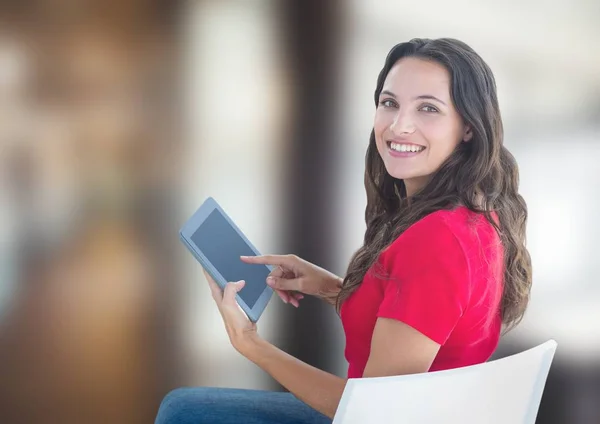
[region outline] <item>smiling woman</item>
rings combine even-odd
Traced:
[[[365,183],[367,192],[366,231],[363,244],[352,259],[344,279],[293,255],[273,255],[242,259],[246,262],[278,266],[267,281],[284,301],[299,292],[320,298],[336,306],[340,314],[346,337],[347,378],[357,378],[409,374],[462,367],[488,361],[498,344],[503,324],[510,328],[520,321],[527,305],[531,283],[530,257],[525,247],[526,204],[518,193],[518,174],[515,160],[503,145],[502,125],[493,74],[482,58],[467,45],[455,39],[415,39],[395,46],[388,55],[375,89],[376,115],[366,155]],[[244,283],[230,283],[222,295],[210,281],[214,297],[234,348],[288,389],[290,394],[218,389],[180,389],[165,397],[157,417],[157,424],[209,423],[328,423],[333,418],[347,381],[296,359],[261,338],[235,302],[235,294]]]
[[[390,70],[381,93],[375,119],[374,129],[378,150],[391,176],[404,182],[409,196],[424,185],[425,179],[434,173],[450,155],[459,143],[469,141],[473,133],[464,123],[450,98],[450,76],[448,70],[442,65],[433,61],[412,57],[408,57],[398,61]]]

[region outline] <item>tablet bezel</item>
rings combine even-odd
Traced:
[[[256,256],[260,255],[259,251],[248,239],[239,228],[216,201],[213,197],[208,197],[191,217],[187,221],[180,230],[180,238],[183,243],[220,287],[223,289],[227,283],[225,279],[220,273],[212,264],[198,247],[193,243],[192,238],[193,235],[210,215],[213,211],[217,210],[236,232],[253,252]],[[273,289],[265,283],[265,288],[251,309],[239,294],[236,295],[236,300],[252,322],[257,322],[264,311],[273,294]],[[274,267],[266,265],[267,268],[272,271]]]

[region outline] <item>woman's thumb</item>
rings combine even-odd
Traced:
[[[299,290],[299,283],[298,279],[289,279],[278,277],[272,276],[267,277],[267,285],[275,289],[280,290]]]
[[[226,285],[224,292],[224,296],[227,300],[231,301],[235,301],[235,297],[238,292],[245,286],[245,282],[244,280],[240,280],[240,281],[234,283],[230,283]]]

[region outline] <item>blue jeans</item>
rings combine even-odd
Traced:
[[[154,424],[269,424],[273,423],[284,424],[331,424],[332,420],[305,404],[290,393],[253,390],[217,388],[183,388],[172,391],[162,401]]]

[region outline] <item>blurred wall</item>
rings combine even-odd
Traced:
[[[174,20],[179,3],[123,2],[89,2],[39,1],[35,2],[3,2],[1,12],[0,60],[2,123],[0,130],[3,227],[3,262],[11,266],[2,276],[3,309],[0,331],[0,362],[3,366],[0,387],[0,421],[8,423],[56,423],[151,422],[164,392],[177,377],[177,339],[172,336],[180,317],[165,312],[174,301],[180,272],[174,261],[173,233],[180,200],[174,194],[181,184],[177,168],[183,149],[177,114],[179,103],[179,29]]]

